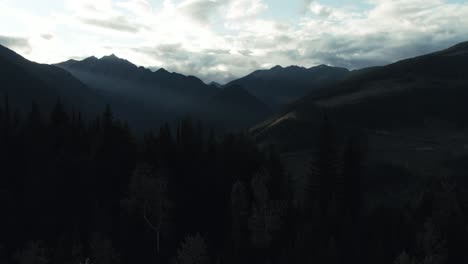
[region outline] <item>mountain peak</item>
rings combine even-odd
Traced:
[[[119,60],[121,59],[114,54],[110,54],[112,55],[104,56],[100,59],[107,60]]]
[[[319,64],[321,65],[314,66],[308,69],[318,69],[329,68],[331,67],[325,64]]]
[[[115,54],[110,54],[112,55],[102,57],[99,61],[112,64],[112,65],[116,66],[117,65],[121,65],[118,67],[135,68],[139,68],[128,60],[117,57]]]
[[[283,69],[283,67],[279,65],[277,65],[272,68],[270,69],[273,70],[278,70]]]
[[[166,69],[162,68],[161,68],[156,71],[154,72],[159,73],[169,73]]]
[[[299,71],[306,70],[306,68],[301,66],[293,65],[291,65],[283,69],[287,69],[286,70],[294,72],[295,71]]]
[[[211,82],[207,85],[216,86],[217,88],[221,88],[223,86],[219,83],[214,81]]]
[[[98,61],[99,59],[97,57],[93,56],[89,57],[88,57],[82,60],[83,61]],[[78,61],[76,60],[70,60],[73,61]]]

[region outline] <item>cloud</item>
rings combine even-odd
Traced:
[[[232,20],[248,19],[257,16],[269,7],[261,0],[185,0],[177,6],[178,10],[198,22],[206,24],[215,16],[220,16],[225,19]]]
[[[227,11],[226,19],[239,19],[253,17],[259,14],[267,9],[268,7],[263,1],[259,0],[233,0],[235,1],[231,1]]]
[[[275,20],[246,15],[236,16],[230,13],[232,7],[236,7],[248,14],[246,1],[207,3],[212,1],[186,1],[181,6],[199,5],[192,15],[208,17],[222,14],[220,5],[224,11],[224,28],[233,34],[223,34],[208,28],[207,38],[220,45],[213,45],[212,41],[203,42],[203,37],[195,37],[194,41],[202,41],[197,45],[190,45],[188,41],[179,38],[178,45],[159,45],[153,46],[149,57],[160,66],[187,74],[194,74],[208,81],[226,82],[235,77],[239,77],[259,68],[266,68],[276,65],[298,65],[308,67],[320,64],[326,64],[354,69],[391,63],[404,58],[420,55],[442,49],[461,41],[468,33],[468,4],[450,4],[437,0],[407,0],[383,1],[375,0],[368,2],[373,6],[369,9],[360,11],[328,6],[317,0],[305,1],[308,10],[297,23],[286,23]],[[198,20],[207,24],[210,20]],[[256,1],[249,1],[252,7]]]
[[[216,81],[223,83],[251,72],[259,68],[268,68],[275,65],[297,65],[307,67],[323,64],[348,67],[352,69],[385,64],[445,48],[462,41],[468,36],[468,3],[457,3],[447,0],[364,0],[357,5],[355,1],[350,5],[324,0],[301,0],[303,7],[298,9],[296,17],[278,16],[278,7],[271,7],[267,4],[285,5],[290,3],[265,0],[163,0],[160,5],[148,0],[65,0],[65,9],[45,17],[39,17],[32,12],[6,6],[0,1],[0,7],[7,17],[9,28],[15,23],[25,30],[2,30],[0,35],[26,35],[29,46],[16,44],[32,51],[30,57],[41,62],[55,62],[59,58],[94,55],[99,56],[115,53],[139,65],[161,67],[187,74],[200,76],[205,82]]]
[[[313,13],[318,16],[324,17],[328,17],[333,13],[333,9],[329,7],[325,6],[315,2],[312,2],[309,7],[312,13]]]
[[[135,14],[142,15],[148,15],[152,13],[153,9],[150,3],[146,0],[126,0],[128,1],[118,2],[117,1],[116,6],[127,10]]]
[[[28,39],[26,38],[19,37],[5,36],[0,35],[0,45],[2,45],[14,50],[20,50],[24,52],[25,53],[29,53],[33,50],[30,44]]]
[[[459,42],[463,41],[468,32],[468,4],[452,4],[439,0],[397,0],[391,1],[373,0],[368,2],[373,5],[371,9],[359,12],[321,5],[319,1],[308,1],[310,9],[309,14],[304,17],[300,26],[296,29],[294,34],[300,37],[295,40],[296,49],[300,55],[290,53],[304,64],[323,63],[355,69],[370,66],[387,64],[404,58],[416,56],[442,49]]]
[[[160,62],[160,64],[151,68],[164,68],[170,71],[173,71],[188,75],[195,75],[208,82],[212,80],[217,80],[225,82],[239,76],[235,73],[244,69],[245,67],[250,68],[257,68],[261,66],[253,58],[247,59],[241,54],[232,53],[226,50],[205,50],[202,52],[193,52],[186,49],[180,44],[171,44],[169,45],[160,45],[153,47],[141,47],[133,49],[136,52]]]
[[[108,19],[104,19],[84,18],[80,18],[80,22],[81,21],[86,24],[98,27],[100,27],[113,30],[126,32],[133,33],[137,33],[140,29],[141,27],[130,22],[123,16],[118,16],[116,17],[112,17]]]
[[[127,0],[123,1],[107,0],[82,0],[78,1],[74,0],[66,0],[65,3],[67,10],[71,13],[71,17],[80,23],[86,25],[116,32],[131,33],[136,33],[146,28],[144,24],[145,21],[139,21],[140,18],[150,15],[152,11],[151,6],[147,0]],[[69,23],[76,27],[78,25],[73,25],[74,21]]]
[[[53,34],[45,33],[47,34],[41,34],[41,37],[46,40],[50,40],[53,39],[54,35],[53,37]]]
[[[213,15],[217,12],[219,8],[225,4],[225,1],[207,0],[187,0],[180,4],[178,8],[181,12],[187,15],[196,21],[203,23],[207,23]]]

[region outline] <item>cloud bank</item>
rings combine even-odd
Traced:
[[[63,9],[41,18],[36,28],[26,30],[24,38],[14,38],[0,37],[0,42],[27,55],[29,48],[30,58],[44,62],[56,62],[72,57],[98,56],[114,53],[139,65],[158,68],[163,67],[170,71],[199,76],[206,82],[215,81],[223,83],[246,74],[259,68],[267,68],[277,65],[297,65],[309,67],[319,64],[325,64],[353,69],[384,64],[438,50],[468,39],[468,3],[439,0],[366,0],[359,3],[364,8],[355,8],[351,5],[328,5],[318,0],[300,0],[296,16],[285,20],[276,13],[280,4],[266,0],[168,0],[151,2],[146,0],[67,0]],[[34,15],[32,10],[23,10],[20,19]],[[34,42],[34,33],[54,38],[39,38]],[[38,56],[46,52],[48,56]]]
[[[8,48],[15,50],[19,50],[27,54],[31,52],[31,47],[29,42],[28,39],[19,37],[5,36],[0,35],[0,45],[2,45]]]

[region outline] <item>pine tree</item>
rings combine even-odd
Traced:
[[[233,258],[241,261],[245,261],[245,251],[247,247],[248,243],[248,226],[249,206],[249,202],[247,196],[247,190],[243,183],[238,181],[232,186],[231,197],[231,219],[232,223],[231,226],[231,230]]]
[[[326,113],[324,113],[319,134],[317,150],[315,158],[311,160],[309,168],[310,168],[307,181],[307,197],[306,206],[309,214],[315,212],[310,212],[316,209],[316,205],[317,203],[320,215],[325,216],[332,209],[333,203],[333,199],[336,199],[339,192],[339,186],[342,184],[339,176],[341,164],[340,163],[338,144],[333,126]]]
[[[364,200],[363,193],[363,167],[364,151],[362,145],[357,137],[351,137],[345,149],[344,156],[344,164],[342,174],[344,188],[342,202],[347,215],[353,215],[354,219],[362,213]]]
[[[268,185],[269,187],[272,199],[277,200],[286,200],[289,192],[287,182],[287,176],[283,168],[281,159],[280,155],[274,147],[275,146],[269,146],[267,154],[267,168],[270,173],[270,177]]]
[[[111,108],[109,104],[107,104],[105,108],[105,110],[103,114],[102,122],[104,127],[105,133],[110,130],[113,124],[114,120],[114,117]]]
[[[55,104],[51,113],[51,122],[53,127],[60,127],[64,126],[68,123],[69,119],[68,115],[65,110],[63,105],[60,99],[57,99],[57,100]]]
[[[358,261],[360,258],[360,254],[362,223],[362,217],[364,204],[362,176],[363,170],[363,162],[364,156],[363,149],[357,137],[351,137],[346,145],[343,157],[344,163],[340,179],[342,184],[339,188],[342,188],[342,193],[338,193],[338,201],[341,213],[340,212],[341,223],[339,223],[343,247],[341,251],[344,259],[351,261]]]
[[[29,129],[34,130],[35,130],[41,127],[42,125],[42,120],[40,111],[38,105],[34,102],[33,101],[31,108],[31,109],[28,115],[28,123]]]

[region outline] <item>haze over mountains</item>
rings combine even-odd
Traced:
[[[240,87],[229,87],[223,90],[219,84],[206,84],[194,76],[186,76],[176,73],[171,73],[162,68],[154,72],[142,67],[138,67],[123,59],[110,55],[99,59],[92,57],[80,61],[70,60],[56,65],[70,72],[76,77],[94,89],[106,93],[108,98],[112,98],[117,112],[129,120],[134,120],[133,114],[138,116],[138,112],[147,112],[146,116],[150,117],[157,122],[176,119],[188,114],[201,119],[217,127],[233,129],[246,128],[267,117],[271,112],[270,108],[262,102]],[[142,120],[141,123],[147,123],[149,120]],[[129,108],[134,110],[129,115]]]
[[[33,101],[42,105],[45,109],[49,109],[59,98],[71,108],[79,109],[84,112],[94,112],[102,108],[105,102],[101,95],[94,90],[90,88],[74,77],[68,72],[55,66],[45,65],[32,62],[25,59],[7,48],[0,46],[0,66],[1,70],[0,79],[1,86],[0,91],[3,95],[9,95],[11,103],[16,105],[20,108],[30,109],[31,105]]]
[[[266,118],[280,107],[325,84],[343,78],[347,73],[347,69],[327,67],[323,65],[309,69],[294,66],[283,68],[278,66],[268,70],[257,71],[245,77],[223,86],[216,83],[206,84],[194,76],[187,76],[160,69],[154,72],[143,67],[139,67],[114,55],[106,56],[100,58],[90,57],[80,61],[70,60],[53,66],[36,64],[28,61],[7,48],[2,48],[2,62],[6,65],[13,64],[20,68],[16,70],[9,66],[5,68],[16,73],[3,75],[3,82],[10,88],[4,88],[3,92],[22,102],[23,107],[29,106],[34,101],[40,103],[44,100],[49,106],[59,98],[68,105],[91,112],[96,112],[106,104],[110,104],[118,117],[128,122],[138,129],[156,127],[164,121],[179,119],[189,114],[194,117],[199,118],[216,127],[231,129],[245,129]],[[20,89],[13,89],[15,85],[20,87],[27,96],[19,96]],[[48,87],[41,88],[41,83],[45,80]],[[46,98],[41,99],[46,94]]]
[[[213,126],[225,129],[244,129],[265,118],[272,113],[269,107],[242,88],[234,85],[225,89],[220,89],[220,85],[207,85],[194,76],[186,76],[161,69],[154,72],[148,69],[136,66],[125,60],[112,55],[101,58],[91,57],[81,61],[71,60],[55,65],[47,65],[30,62],[14,52],[4,47],[0,47],[0,65],[3,71],[0,78],[2,94],[8,95],[10,101],[23,113],[29,111],[33,102],[39,104],[48,112],[58,99],[71,110],[81,111],[84,113],[95,114],[103,110],[106,104],[111,105],[117,117],[127,121],[135,128],[139,130],[158,127],[162,122],[178,120],[188,115],[203,120]]]
[[[146,126],[151,122],[157,125],[166,120],[173,120],[193,111],[197,108],[199,103],[213,96],[218,92],[217,88],[206,85],[196,77],[183,75],[175,73],[170,73],[163,68],[155,72],[142,67],[138,67],[123,59],[117,58],[114,54],[100,59],[92,57],[80,61],[70,60],[57,65],[73,74],[77,78],[97,91],[104,94],[109,101],[117,115],[140,127]]]
[[[418,126],[422,122],[436,122],[440,120],[457,124],[465,119],[455,114],[461,111],[465,95],[463,87],[466,83],[467,43],[462,43],[446,50],[380,67],[349,71],[347,69],[322,65],[310,68],[294,66],[285,67],[277,66],[268,70],[259,70],[225,85],[214,83],[206,84],[194,76],[187,76],[160,69],[154,72],[112,55],[100,58],[90,57],[80,61],[71,60],[52,66],[39,64],[28,61],[7,48],[1,47],[0,59],[6,74],[2,74],[2,92],[26,107],[33,101],[50,105],[58,98],[73,107],[92,112],[102,108],[107,103],[111,105],[118,116],[143,129],[150,124],[157,125],[166,120],[175,120],[189,114],[220,127],[240,129],[255,125],[276,112],[283,113],[257,127],[258,135],[270,134],[290,122],[310,121],[317,112],[317,108],[333,108],[333,114],[356,126],[385,129]],[[281,108],[287,104],[287,111]]]

